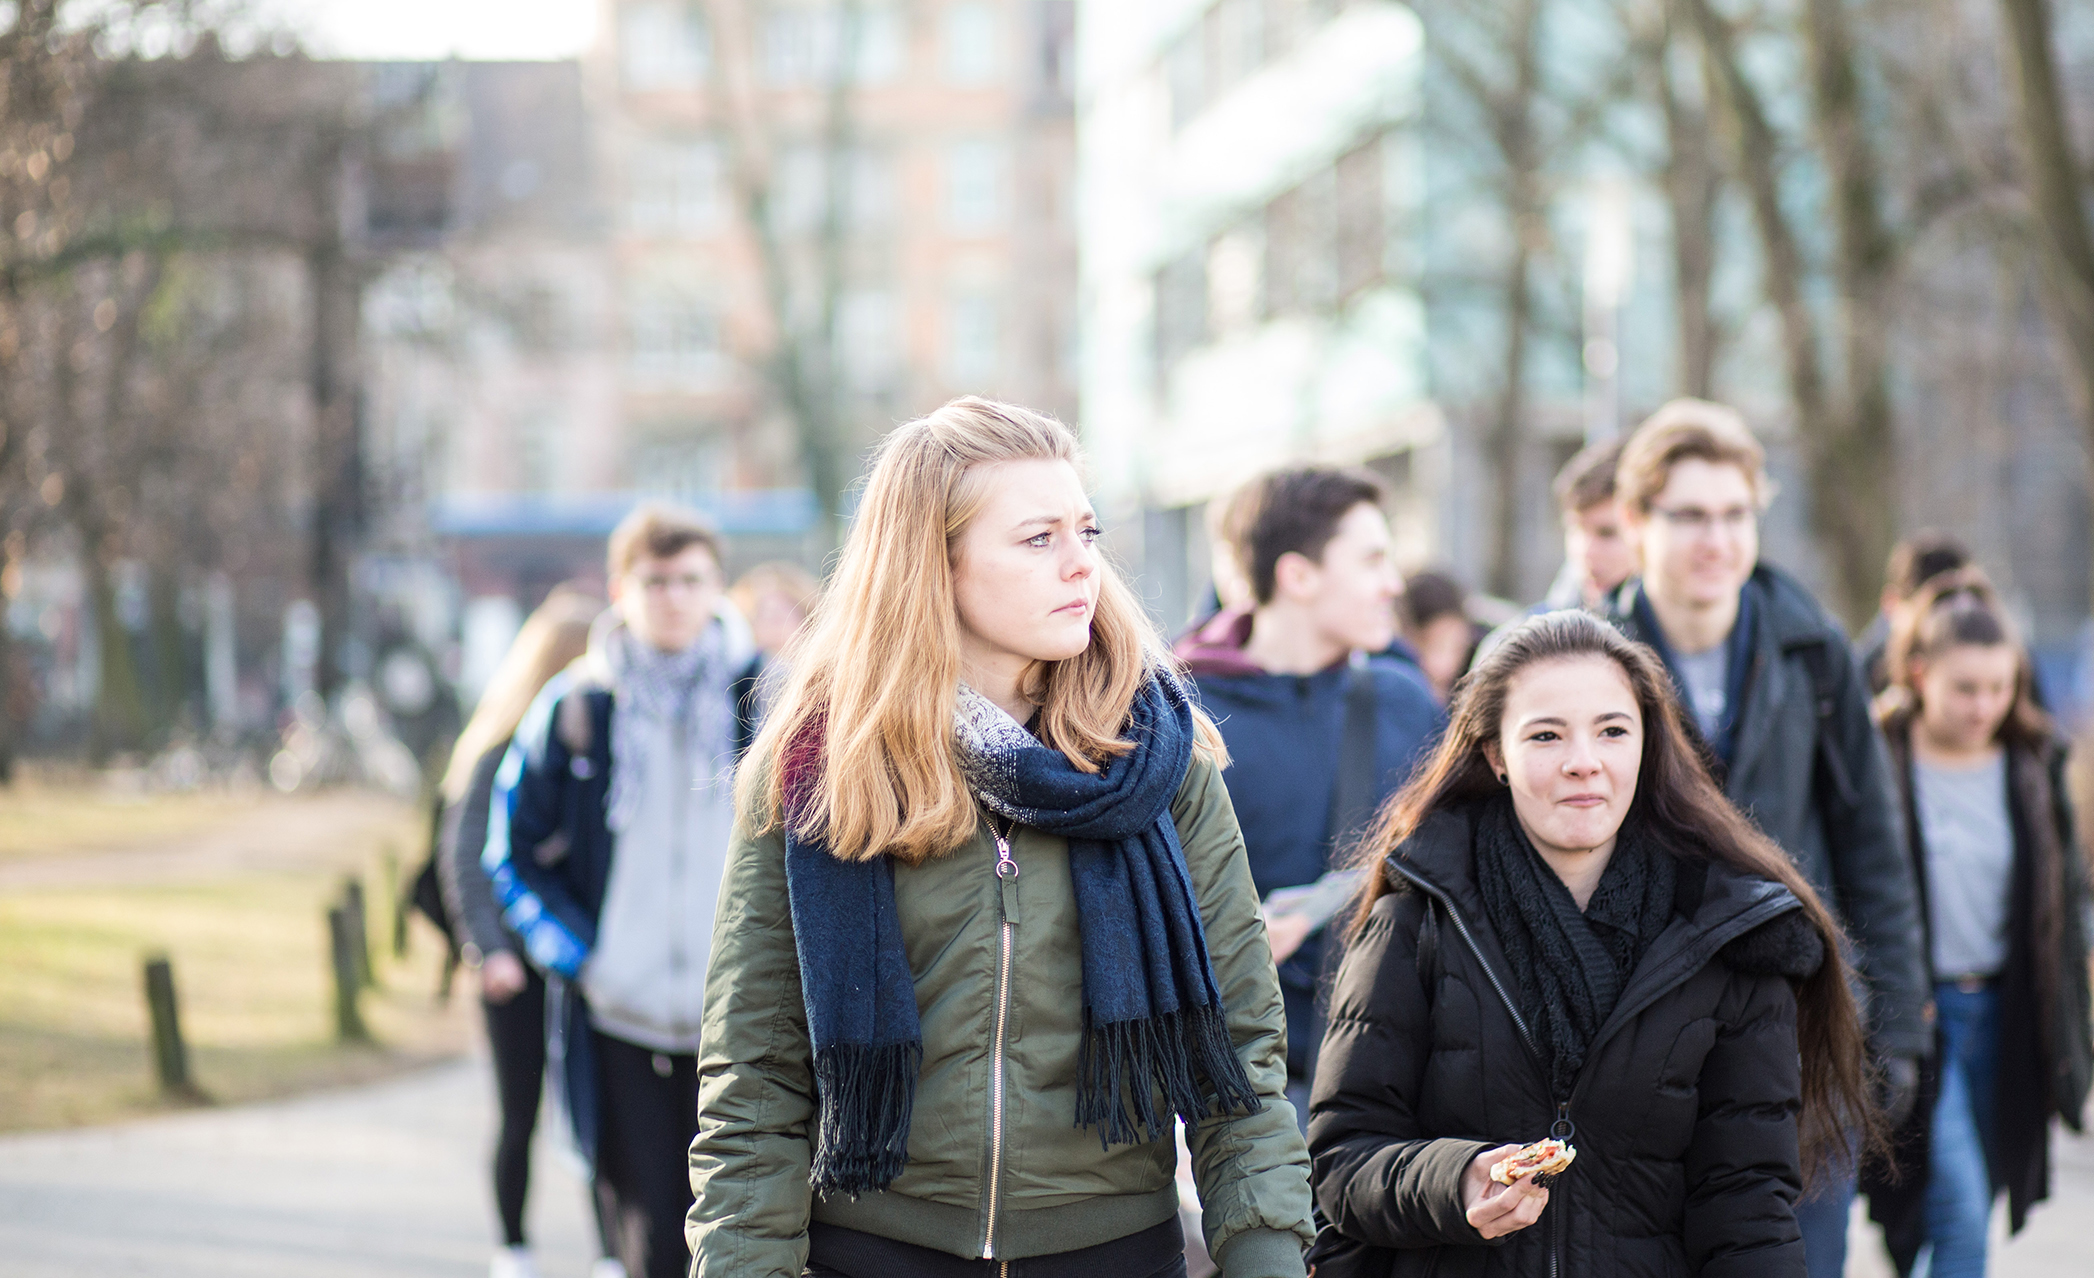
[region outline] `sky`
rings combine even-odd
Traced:
[[[317,56],[362,59],[425,60],[456,56],[469,59],[522,60],[567,58],[582,54],[594,36],[597,6],[594,0],[264,0],[258,6],[301,35],[308,49]]]

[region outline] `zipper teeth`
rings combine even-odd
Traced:
[[[1004,1052],[1009,996],[1013,924],[1005,920],[1000,925],[999,989],[992,1061],[991,1148],[988,1204],[983,1251],[984,1258],[993,1258],[999,1193],[1004,1111]]]

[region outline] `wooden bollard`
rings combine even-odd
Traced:
[[[398,851],[388,842],[383,853],[386,893],[391,922],[391,945],[393,957],[397,960],[405,957],[408,943],[408,901],[400,876],[400,863]]]
[[[373,989],[376,984],[370,954],[368,921],[365,896],[361,880],[355,876],[345,878],[343,889],[343,906],[350,919],[355,969],[360,986]]]
[[[154,1063],[161,1092],[170,1097],[192,1098],[198,1093],[190,1077],[186,1047],[180,1028],[177,1000],[170,961],[164,954],[148,955],[143,964],[143,987],[148,1010]]]
[[[335,1004],[338,1038],[346,1042],[368,1042],[369,1036],[358,1007],[361,985],[358,974],[350,913],[344,906],[335,906],[326,911],[330,943],[330,955],[335,987]]]

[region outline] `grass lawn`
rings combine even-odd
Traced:
[[[335,1042],[324,911],[339,891],[340,876],[321,870],[248,875],[193,883],[37,889],[0,893],[0,1131],[48,1128],[110,1121],[164,1110],[151,1071],[140,959],[164,951],[172,961],[193,1079],[213,1103],[239,1102],[371,1079],[461,1050],[474,1002],[464,980],[447,1009],[433,999],[444,950],[434,930],[414,919],[407,959],[393,960],[390,950],[391,917],[374,847],[365,880],[379,989],[365,992],[362,1008],[376,1045],[346,1047]]]
[[[229,816],[248,811],[265,801],[261,793],[235,794],[223,790],[159,794],[127,794],[111,788],[73,781],[41,780],[31,774],[0,792],[0,859],[105,849],[201,832]]]

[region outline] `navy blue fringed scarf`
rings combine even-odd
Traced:
[[[1169,807],[1191,763],[1193,708],[1175,676],[1161,672],[1137,694],[1125,734],[1136,747],[1092,775],[1080,771],[980,695],[962,686],[956,735],[964,772],[985,806],[1014,822],[1066,837],[1080,925],[1085,1020],[1074,1121],[1098,1129],[1103,1144],[1163,1139],[1174,1114],[1191,1121],[1219,1112],[1255,1112],[1262,1105],[1235,1053],[1186,863]],[[884,1188],[903,1170],[922,1044],[912,978],[903,946],[890,859],[847,862],[789,830],[785,847],[788,887],[820,1106],[810,1181],[819,1193],[859,1194]],[[809,777],[819,744],[789,757],[788,771]]]

